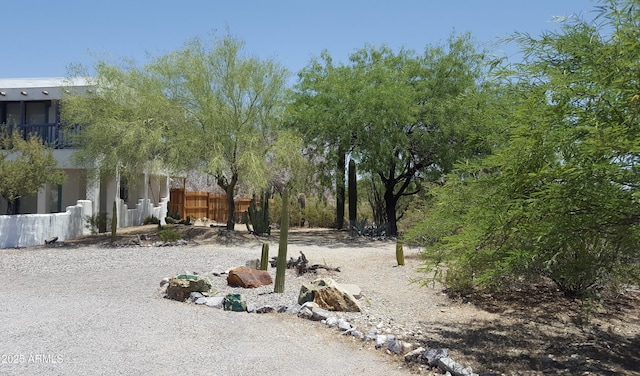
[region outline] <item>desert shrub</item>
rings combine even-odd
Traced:
[[[150,217],[146,217],[143,221],[144,226],[145,225],[152,224],[160,224],[160,220],[157,217],[153,216],[148,216]]]
[[[336,208],[334,203],[329,203],[324,199],[316,197],[307,198],[305,214],[307,222],[308,222],[310,227],[330,228],[335,227],[335,218]]]
[[[158,235],[163,242],[170,242],[178,240],[182,238],[182,236],[180,232],[175,229],[171,227],[166,227],[159,231]]]
[[[333,228],[335,223],[335,206],[328,204],[323,200],[313,197],[306,196],[305,201],[304,210],[297,197],[292,197],[289,201],[290,217],[290,224],[298,226],[307,225],[310,227]],[[282,201],[280,196],[276,195],[271,204],[270,214],[272,223],[280,223]]]
[[[169,209],[167,212],[167,216],[165,217],[171,218],[177,221],[180,221],[181,219],[180,214],[176,212],[171,212]]]
[[[110,221],[110,219],[107,212],[100,212],[91,216],[85,216],[85,228],[89,229],[92,234],[103,233],[107,232],[107,226]]]

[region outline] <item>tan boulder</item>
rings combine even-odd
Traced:
[[[360,312],[361,308],[353,295],[341,287],[333,280],[328,278],[314,280],[311,284],[306,284],[301,287],[298,303],[303,304],[308,301],[312,301],[316,303],[322,308],[332,311]]]
[[[273,282],[272,278],[269,272],[264,270],[257,270],[253,268],[245,267],[236,267],[238,268],[231,269],[227,277],[227,281],[228,285],[233,287],[254,288],[266,285],[272,284]]]

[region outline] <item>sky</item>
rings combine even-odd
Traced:
[[[317,0],[99,0],[0,0],[0,29],[3,35],[2,52],[0,56],[0,78],[65,77],[70,64],[82,64],[91,68],[97,56],[107,55],[114,59],[131,59],[143,65],[149,55],[158,56],[181,48],[185,42],[196,37],[207,39],[213,35],[220,37],[230,33],[245,42],[244,53],[264,59],[273,59],[295,74],[326,49],[337,62],[348,63],[349,54],[368,45],[386,45],[397,51],[403,47],[420,53],[428,46],[441,45],[453,33],[470,32],[475,41],[495,54],[517,60],[517,45],[495,45],[499,40],[517,31],[539,36],[543,31],[558,29],[553,16],[581,15],[590,19],[597,4],[591,0]]]

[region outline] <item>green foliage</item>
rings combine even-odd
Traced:
[[[89,229],[93,235],[94,234],[103,233],[107,231],[107,225],[110,221],[108,213],[103,211],[98,213],[91,216],[84,216],[85,224],[85,228]]]
[[[158,235],[163,242],[171,242],[176,241],[183,238],[179,231],[172,227],[166,227],[159,231],[158,230]]]
[[[248,218],[247,227],[251,233],[258,235],[270,234],[271,230],[270,223],[271,225],[269,214],[269,205],[270,195],[264,190],[260,198],[260,207],[258,207],[257,201],[255,195],[253,196],[247,212],[248,214]]]
[[[521,45],[525,53],[524,63],[505,68],[501,75],[513,84],[503,95],[512,110],[506,115],[510,128],[504,128],[507,139],[492,155],[479,161],[461,164],[443,187],[437,189],[426,220],[411,231],[408,237],[426,246],[427,271],[459,290],[478,287],[507,288],[511,281],[524,278],[551,278],[564,293],[576,296],[592,296],[602,290],[613,290],[625,283],[637,283],[640,279],[640,237],[639,174],[640,84],[637,78],[637,52],[640,48],[637,25],[640,20],[640,9],[634,1],[605,1],[598,16],[607,22],[597,25],[578,19],[568,20],[559,33],[546,33],[537,40],[525,34],[516,34],[513,39]]]
[[[243,52],[244,43],[230,35],[220,39],[207,42],[195,39],[185,44],[182,49],[158,58],[150,68],[164,83],[165,91],[173,103],[183,109],[184,118],[180,127],[173,127],[177,133],[170,137],[176,140],[176,151],[181,154],[180,159],[193,161],[195,166],[210,175],[229,197],[228,204],[229,219],[226,228],[234,230],[234,214],[233,197],[238,182],[251,189],[264,188],[271,177],[265,156],[271,148],[275,139],[276,127],[284,110],[284,88],[288,72],[274,61],[245,56]]]
[[[63,120],[69,124],[80,124],[83,128],[75,141],[79,149],[75,156],[77,162],[113,175],[120,173],[122,177],[159,167],[181,171],[197,169],[211,176],[228,196],[229,230],[234,228],[234,212],[233,197],[239,182],[250,189],[265,187],[272,178],[273,169],[267,168],[268,158],[281,153],[299,156],[298,144],[281,142],[276,152],[271,149],[283,137],[277,129],[284,111],[284,91],[288,71],[273,61],[247,56],[243,53],[244,43],[231,35],[221,38],[204,41],[199,39],[190,40],[181,49],[151,59],[147,65],[141,67],[129,62],[112,64],[102,58],[94,65],[95,77],[90,83],[95,89],[91,95],[84,93],[72,93],[64,99],[62,109]],[[73,76],[88,77],[87,70],[81,67],[72,72]]]
[[[160,224],[160,220],[157,217],[153,216],[148,216],[150,217],[146,217],[143,221],[144,226],[145,225],[152,224]]]
[[[14,131],[10,136],[7,131],[8,128],[3,126],[0,130],[0,182],[0,194],[7,202],[7,214],[14,214],[14,201],[23,196],[36,194],[45,184],[58,185],[63,183],[66,177],[62,170],[57,169],[57,162],[50,147],[44,146],[38,137],[30,136],[27,140],[23,139],[20,131]]]
[[[386,46],[378,47],[368,46],[354,52],[350,57],[350,65],[335,65],[326,51],[302,71],[294,93],[292,126],[302,134],[309,145],[308,151],[318,163],[318,171],[324,175],[336,178],[337,196],[342,194],[345,152],[358,162],[360,172],[376,178],[383,188],[384,214],[391,235],[397,235],[398,203],[402,198],[420,192],[423,181],[434,181],[440,179],[443,173],[449,171],[458,157],[482,152],[481,138],[476,137],[484,132],[472,115],[484,105],[485,97],[481,77],[485,57],[476,51],[469,35],[451,36],[446,46],[428,46],[422,56],[405,49],[395,52]]]
[[[72,157],[75,164],[83,166],[93,172],[95,176],[120,176],[123,180],[136,181],[132,177],[142,171],[151,171],[163,165],[175,167],[178,161],[169,153],[174,149],[169,147],[172,141],[167,136],[167,130],[174,128],[182,121],[180,113],[163,93],[162,83],[145,69],[127,61],[112,63],[103,58],[98,58],[93,67],[94,74],[89,74],[89,69],[82,66],[72,66],[70,81],[77,77],[83,78],[92,77],[87,83],[93,87],[89,93],[85,90],[77,91],[71,86],[61,102],[61,117],[70,132],[75,148]],[[80,126],[81,132],[73,131]]]
[[[333,213],[336,209],[325,201],[316,199],[313,199],[311,203],[306,206],[305,211],[305,217],[310,227],[329,228],[334,227],[334,223],[335,219]]]
[[[335,207],[327,203],[326,201],[314,196],[305,196],[305,204],[303,209],[298,200],[289,200],[290,223],[302,223],[303,220],[309,227],[328,228],[334,227],[335,215]],[[281,220],[282,206],[282,198],[277,194],[272,201],[270,209],[271,223],[279,223]]]

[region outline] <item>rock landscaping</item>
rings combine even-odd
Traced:
[[[201,275],[210,279],[215,295],[204,292],[187,300],[188,310],[207,310],[207,306],[223,309],[226,294],[244,294],[247,302],[246,313],[295,313],[295,320],[283,320],[289,325],[303,318],[316,321],[309,325],[321,326],[320,321],[333,330],[320,330],[312,335],[331,336],[334,330],[339,334],[337,342],[347,342],[362,352],[387,353],[396,367],[413,374],[436,376],[443,373],[469,372],[468,365],[479,371],[508,375],[633,375],[640,367],[638,352],[640,327],[638,311],[640,291],[636,286],[627,286],[619,296],[604,301],[602,306],[591,306],[561,294],[549,283],[517,284],[504,294],[480,294],[472,296],[450,296],[437,283],[422,287],[412,282],[419,276],[420,260],[415,249],[405,249],[406,266],[398,267],[394,256],[395,242],[351,237],[348,233],[323,230],[295,230],[289,238],[290,254],[300,254],[287,274],[284,294],[273,294],[273,285],[248,288],[228,286],[226,278],[230,269],[242,265],[256,268],[256,260],[265,241],[277,242],[277,236],[263,237],[206,228],[187,228],[189,244],[158,248],[154,237],[147,237],[137,244],[137,234],[124,233],[119,239],[120,249],[114,250],[112,245],[102,247],[117,254],[134,253],[134,261],[127,259],[127,266],[147,263],[162,270],[151,277],[149,287],[159,277],[184,270],[181,274]],[[302,305],[297,303],[302,286],[320,278],[331,278],[357,299],[361,312],[330,311],[317,306],[297,317]],[[79,246],[84,240],[66,243],[58,241],[41,247],[56,253]],[[429,359],[445,350],[458,366],[446,360],[439,363]],[[310,261],[319,260],[328,267],[311,270]],[[103,245],[105,237],[93,237],[90,244]],[[304,265],[307,257],[307,272],[299,274],[296,265]],[[253,318],[249,321],[281,320],[275,317]],[[161,253],[163,257],[149,261],[148,256]],[[138,232],[151,232],[155,227],[149,227]],[[200,274],[190,273],[192,269],[204,271]],[[166,287],[171,278],[165,278],[162,283]],[[394,340],[390,348],[387,342],[391,336]],[[224,320],[239,320],[225,315]],[[203,311],[203,315],[219,314]]]
[[[160,285],[166,298],[198,305],[220,309],[225,311],[261,314],[288,314],[303,319],[319,322],[343,335],[350,336],[362,341],[369,341],[375,344],[375,348],[392,355],[403,356],[406,363],[418,364],[439,370],[446,375],[459,376],[477,376],[470,367],[465,367],[451,359],[446,348],[426,348],[421,346],[420,339],[415,336],[408,336],[404,333],[393,333],[382,323],[370,328],[359,327],[345,318],[338,316],[338,312],[362,312],[358,300],[364,297],[360,288],[353,284],[339,284],[330,278],[319,278],[309,283],[302,284],[297,300],[288,304],[270,305],[258,305],[248,300],[244,293],[218,293],[212,285],[210,277],[194,273],[184,273],[162,279]],[[221,278],[226,276],[227,286],[247,289],[254,289],[272,284],[270,272],[243,266],[230,269],[224,272],[214,271],[210,273],[213,278]]]

